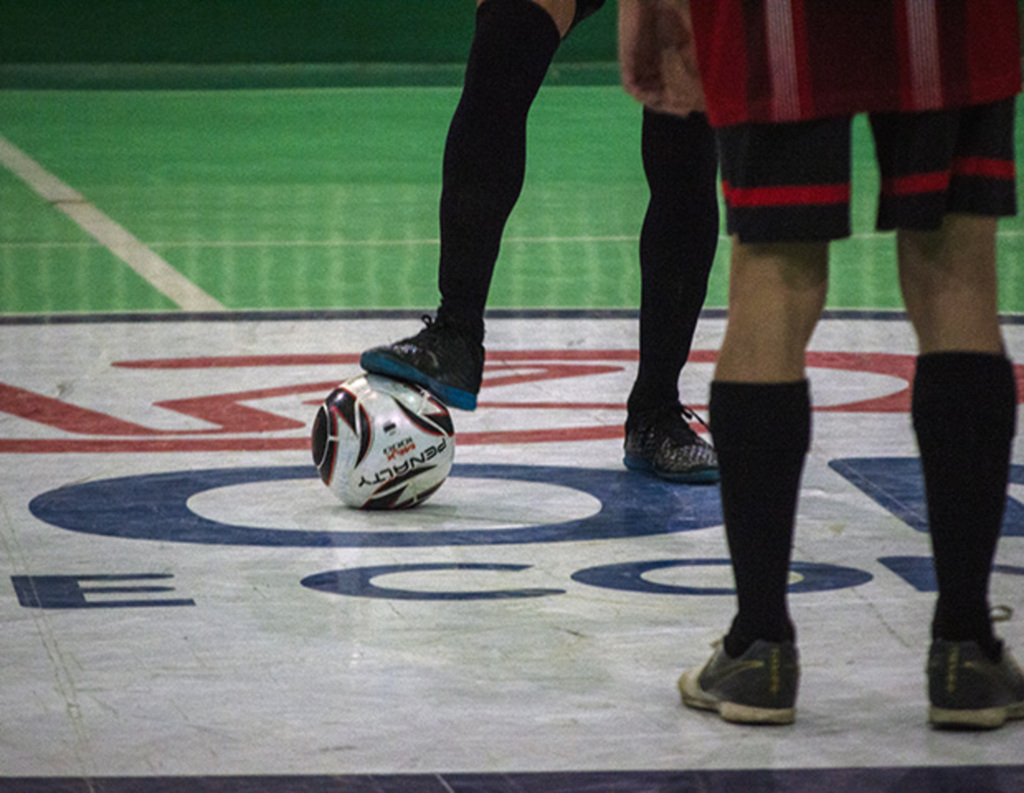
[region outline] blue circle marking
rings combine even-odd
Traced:
[[[723,524],[718,487],[683,486],[625,471],[543,466],[456,464],[449,476],[537,483],[566,487],[591,495],[601,503],[600,511],[587,517],[551,524],[495,529],[420,530],[369,532],[262,528],[221,522],[198,515],[188,507],[188,499],[205,491],[255,483],[318,478],[311,465],[192,470],[114,478],[61,487],[39,495],[30,502],[29,509],[36,518],[66,530],[119,538],[232,546],[315,547],[418,547],[566,542],[648,536],[709,528]]]
[[[735,589],[731,587],[705,587],[665,584],[654,582],[643,577],[645,573],[666,568],[689,567],[730,566],[730,559],[670,559],[654,561],[621,563],[589,568],[572,574],[572,579],[581,583],[609,589],[657,594],[688,595],[735,595]],[[790,566],[791,571],[799,576],[798,580],[789,584],[788,591],[792,594],[833,590],[857,586],[872,580],[872,576],[867,572],[854,568],[830,564],[793,561]]]

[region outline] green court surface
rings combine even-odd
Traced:
[[[0,90],[0,135],[228,310],[431,309],[436,306],[437,212],[443,139],[460,92],[455,85],[243,90]],[[493,309],[634,309],[638,300],[637,236],[647,196],[639,160],[640,108],[616,85],[552,85],[544,87],[531,114],[527,184],[508,226],[489,305]],[[178,306],[8,169],[0,167],[0,314],[178,311]],[[858,120],[855,131],[854,236],[834,245],[830,309],[899,309],[892,236],[873,232],[876,178],[867,126]],[[1024,312],[1024,276],[1019,267],[1024,226],[1018,216],[1000,225],[1002,312]],[[722,239],[706,306],[725,307],[727,299],[727,239]]]

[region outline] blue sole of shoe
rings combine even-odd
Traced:
[[[680,473],[659,471],[643,459],[627,456],[623,460],[623,464],[629,469],[677,484],[716,484],[720,478],[718,468],[707,468],[689,472]]]
[[[394,378],[422,386],[436,396],[441,402],[450,407],[467,411],[474,411],[477,406],[477,399],[475,394],[449,386],[425,375],[415,368],[382,355],[366,352],[360,356],[360,365],[368,372]]]

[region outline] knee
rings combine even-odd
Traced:
[[[564,38],[577,20],[577,0],[520,0],[520,2],[532,2],[547,12],[554,22],[559,32],[560,36]],[[500,1],[498,0],[477,0],[478,7],[486,3]]]

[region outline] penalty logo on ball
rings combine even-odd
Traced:
[[[450,472],[454,456],[454,426],[448,410],[431,394],[419,386],[372,374],[364,374],[342,383],[327,397],[318,410],[312,433],[312,454],[321,478],[331,491],[349,506],[364,509],[394,509],[410,507],[423,502],[439,489]]]

